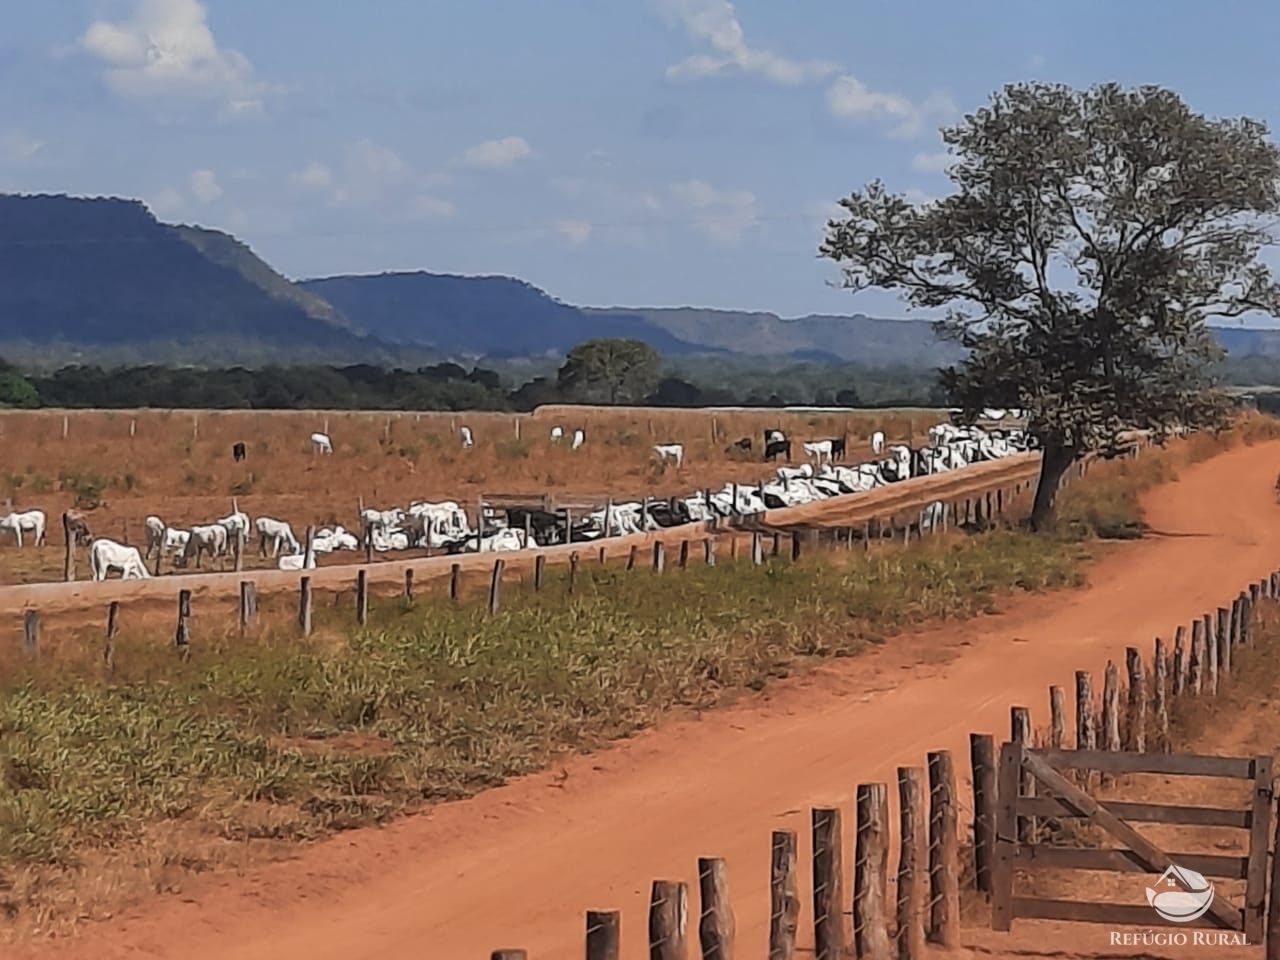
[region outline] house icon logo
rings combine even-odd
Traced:
[[[1212,883],[1198,873],[1172,864],[1156,882],[1156,889],[1146,888],[1146,896],[1149,904],[1163,919],[1173,922],[1190,922],[1204,915],[1212,904],[1215,892]]]

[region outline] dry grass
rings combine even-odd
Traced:
[[[947,418],[942,411],[872,411],[842,415],[763,411],[716,413],[698,410],[573,407],[551,408],[537,414],[164,411],[0,411],[0,500],[11,496],[17,509],[42,508],[55,526],[62,511],[73,505],[90,511],[89,526],[97,534],[137,544],[145,543],[144,517],[154,513],[178,528],[211,521],[230,512],[234,496],[245,513],[287,519],[299,534],[310,523],[357,528],[358,498],[375,507],[402,506],[412,499],[455,500],[472,512],[478,495],[560,493],[619,498],[681,495],[733,481],[754,483],[773,470],[760,462],[764,429],[781,428],[797,441],[849,433],[851,461],[871,459],[868,437],[878,428],[891,439],[918,442],[929,426]],[[62,547],[18,551],[8,542],[0,545],[0,583],[60,579]],[[682,469],[657,461],[652,445],[678,441],[686,447]],[[311,453],[310,433],[327,429],[335,444],[334,456],[318,458]],[[456,431],[462,424],[471,427],[476,446],[464,451]],[[574,453],[567,442],[577,427],[586,430],[586,446]],[[248,444],[248,459],[236,464],[230,448],[238,440]],[[731,444],[744,435],[753,438],[754,452],[744,455]],[[567,438],[556,446],[548,437],[552,425],[562,425]],[[61,530],[54,530],[50,541],[61,543]]]

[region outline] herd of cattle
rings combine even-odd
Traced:
[[[360,517],[361,537],[338,527],[315,530],[307,550],[287,521],[264,516],[253,520],[237,509],[216,521],[183,529],[170,526],[157,516],[146,517],[146,551],[105,538],[93,538],[83,514],[69,514],[70,531],[76,542],[89,545],[92,578],[101,581],[114,569],[125,579],[149,577],[147,560],[167,558],[181,570],[246,549],[255,535],[260,556],[275,558],[280,569],[314,568],[317,553],[366,549],[382,552],[424,548],[449,553],[508,551],[645,532],[718,517],[755,514],[863,492],[914,477],[958,470],[982,461],[995,460],[1035,449],[1033,439],[1020,428],[991,430],[943,422],[929,429],[927,446],[886,445],[883,432],[872,435],[873,461],[845,466],[846,446],[844,438],[802,442],[807,463],[776,468],[775,476],[752,487],[729,483],[718,491],[704,490],[683,498],[612,503],[578,517],[524,506],[499,511],[486,506],[473,525],[465,510],[456,502],[413,502],[405,509],[365,509]],[[45,542],[46,516],[40,509],[0,516],[0,535],[8,532],[21,547],[28,537],[37,544]],[[791,459],[791,440],[779,429],[764,432],[764,460]],[[683,446],[659,443],[652,448],[658,458],[683,466]],[[332,453],[332,444],[327,435],[315,434],[311,438],[317,452]],[[919,521],[925,529],[936,521],[936,503],[923,512]],[[752,451],[752,438],[743,438],[732,445],[740,451]],[[465,447],[474,444],[470,429],[459,429]],[[586,440],[580,429],[571,438],[575,450]],[[561,427],[552,429],[553,443],[564,437]],[[238,460],[246,456],[243,443],[233,451]],[[1018,411],[989,411],[1003,418]]]

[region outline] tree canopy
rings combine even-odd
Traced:
[[[1075,458],[1113,443],[1124,429],[1150,429],[1159,441],[1175,428],[1217,426],[1228,409],[1211,369],[1222,354],[1205,325],[1206,318],[1276,310],[1280,293],[1270,272],[1258,259],[1280,209],[1280,151],[1262,122],[1250,119],[1210,119],[1191,110],[1174,91],[1152,86],[1127,89],[1108,83],[1085,90],[1036,82],[1008,85],[962,122],[941,132],[954,161],[947,172],[954,192],[939,200],[914,205],[876,181],[839,202],[848,216],[830,221],[819,254],[842,265],[845,287],[896,289],[914,307],[947,309],[938,331],[969,349],[966,360],[940,371],[949,399],[971,417],[987,406],[1024,408],[1045,455],[1031,523],[1039,530],[1051,516],[1058,480]]]
[[[612,404],[627,402],[639,402],[657,386],[661,376],[661,359],[655,350],[643,341],[631,339],[596,339],[580,344],[569,351],[558,373],[558,383],[561,390],[577,399],[598,400]]]

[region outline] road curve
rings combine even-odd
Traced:
[[[803,524],[834,526],[859,525],[867,520],[899,514],[905,516],[938,499],[952,500],[976,495],[992,488],[1030,481],[1039,473],[1039,454],[1032,453],[977,464],[960,471],[908,480],[861,494],[842,496],[795,508],[769,511],[760,517],[762,523],[774,525]],[[181,588],[191,589],[194,598],[235,596],[241,580],[254,580],[259,593],[297,590],[302,571],[252,570],[236,573],[169,575],[143,580],[93,582],[85,580],[0,586],[0,609],[12,610],[33,607],[48,612],[104,606],[114,600],[169,599]],[[647,547],[657,540],[673,543],[708,536],[704,523],[675,527],[656,533],[609,538],[578,544],[496,554],[470,554],[401,560],[375,559],[374,564],[328,564],[307,572],[315,589],[349,588],[355,582],[357,569],[367,569],[371,586],[403,582],[405,569],[413,568],[416,582],[423,585],[448,576],[455,561],[470,580],[491,569],[495,557],[502,557],[513,576],[532,566],[535,555],[544,553],[551,564],[566,564],[573,551],[594,557],[604,545],[607,559],[625,559],[633,546]],[[87,558],[82,557],[79,569],[86,573]],[[717,539],[727,539],[733,532],[720,532]]]
[[[849,812],[857,783],[893,780],[898,764],[921,765],[927,750],[948,749],[963,759],[969,731],[1005,732],[1010,704],[1024,704],[1042,716],[1048,684],[1071,686],[1075,669],[1100,671],[1108,658],[1120,660],[1129,643],[1148,649],[1152,639],[1235,596],[1242,585],[1273,570],[1280,554],[1280,531],[1273,491],[1280,441],[1236,449],[1185,470],[1179,481],[1154,491],[1145,502],[1154,537],[1114,547],[1094,568],[1086,590],[1012,600],[1005,613],[901,638],[864,657],[835,662],[812,675],[780,683],[738,705],[664,726],[595,756],[571,758],[560,771],[531,777],[382,829],[356,831],[315,846],[293,861],[263,868],[246,876],[208,878],[135,914],[93,926],[80,939],[14,950],[12,957],[93,960],[152,957],[206,960],[399,960],[481,957],[500,946],[524,946],[534,958],[581,957],[585,909],[623,909],[623,956],[644,956],[647,897],[652,879],[684,879],[696,891],[696,856],[726,857],[737,919],[740,958],[762,958],[768,919],[769,831],[788,827],[799,832],[801,864],[806,863],[809,806],[837,804]],[[813,930],[810,918],[801,914],[802,940]],[[955,656],[939,663],[941,647]]]

